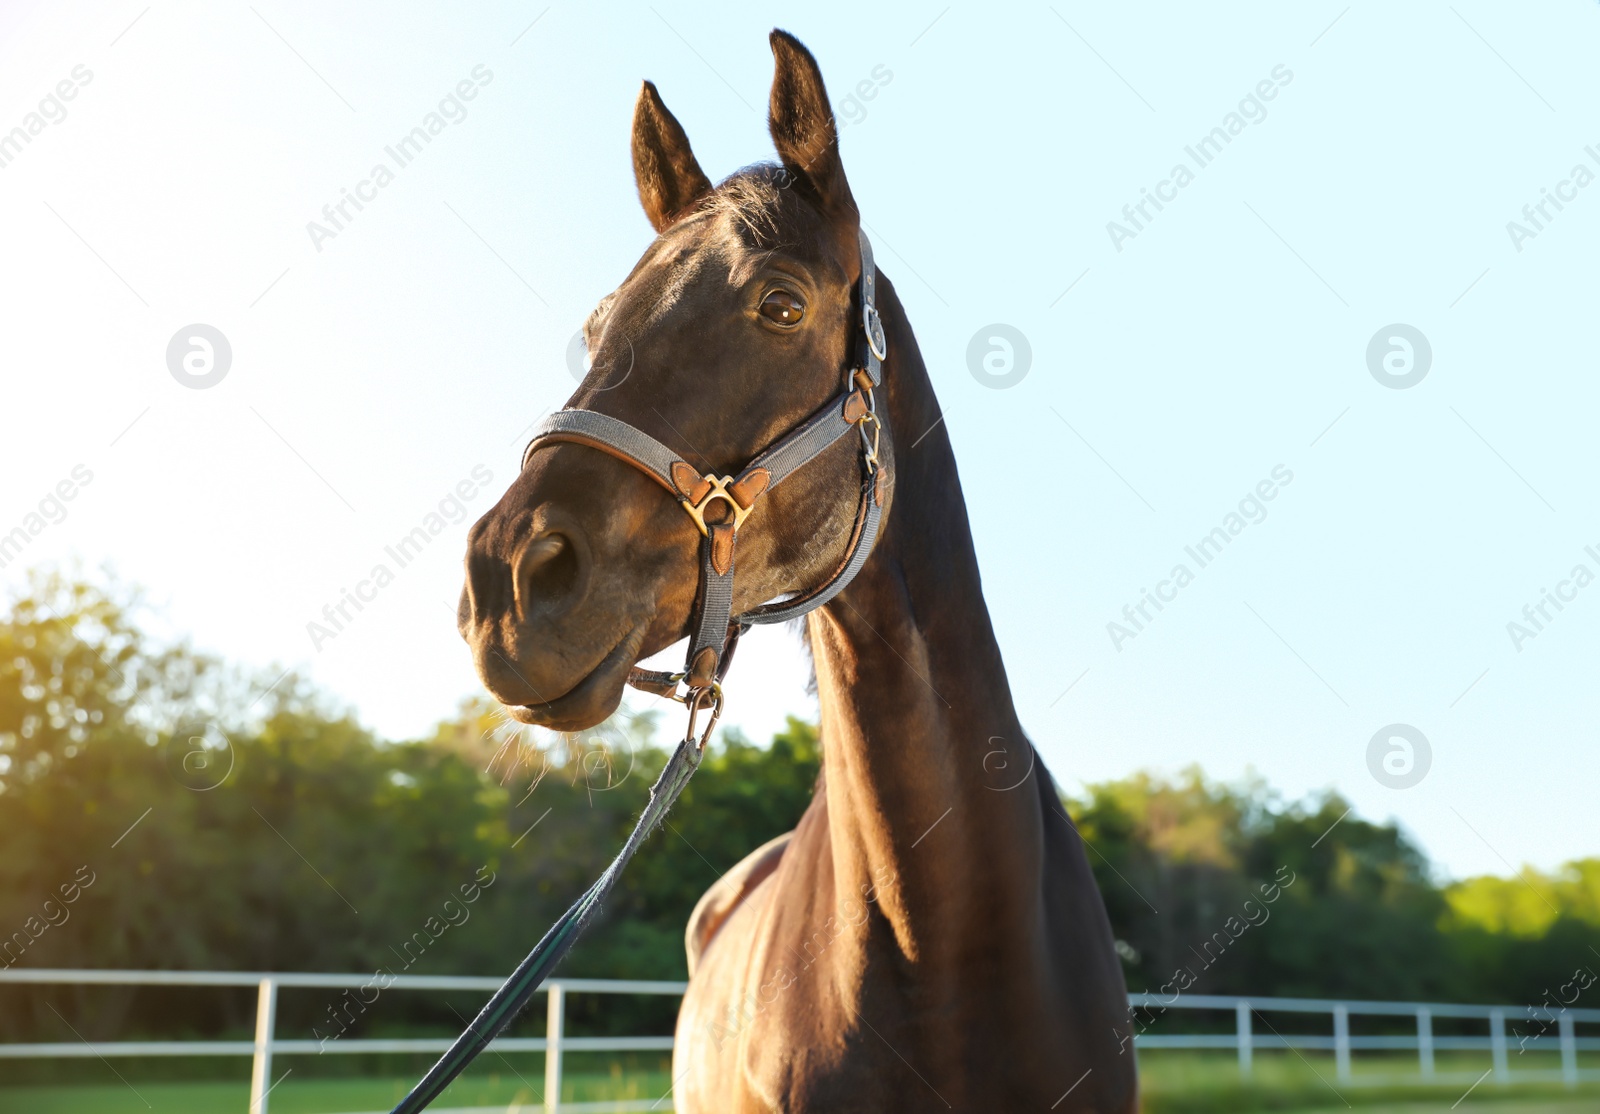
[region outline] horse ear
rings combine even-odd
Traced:
[[[819,201],[825,213],[855,222],[860,219],[845,175],[839,151],[837,129],[819,66],[810,52],[793,36],[776,28],[769,37],[775,60],[775,74],[770,96],[769,131],[785,169]]]
[[[663,103],[654,84],[645,80],[638,97],[633,120],[632,157],[640,199],[649,221],[658,233],[663,231],[692,204],[711,192],[711,183],[697,162],[682,127]]]

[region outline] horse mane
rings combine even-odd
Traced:
[[[767,252],[800,240],[801,229],[784,197],[790,183],[789,173],[777,163],[763,162],[744,167],[730,175],[702,200],[694,214],[726,218],[750,249]]]

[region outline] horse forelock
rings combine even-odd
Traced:
[[[825,221],[810,202],[791,188],[789,172],[775,163],[757,163],[734,172],[660,235],[624,284],[598,304],[584,324],[584,336],[590,351],[594,353],[605,333],[616,324],[626,336],[635,338],[666,318],[709,264],[720,264],[729,286],[739,287],[776,252],[808,258],[826,254],[826,239],[818,235]]]

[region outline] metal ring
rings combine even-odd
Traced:
[[[863,324],[869,349],[876,358],[881,361],[887,358],[886,338],[880,317],[875,305],[869,302],[863,308]]]
[[[681,504],[694,522],[703,536],[709,536],[704,514],[714,500],[722,500],[730,507],[733,518],[732,524],[736,532],[754,508],[754,502],[749,508],[743,507],[728,489],[735,479],[731,476],[716,477],[713,473],[706,473],[702,478],[710,487],[697,505],[688,499],[680,499]]]

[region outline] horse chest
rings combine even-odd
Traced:
[[[680,1016],[674,1072],[681,1114],[717,1111],[918,1111],[952,1109],[989,1110],[1022,1108],[1055,1085],[1060,1049],[1074,1043],[1039,993],[996,993],[989,962],[979,962],[966,971],[920,969],[902,954],[887,923],[864,901],[854,913],[845,901],[781,909],[776,876],[757,889],[724,925],[698,968]]]

